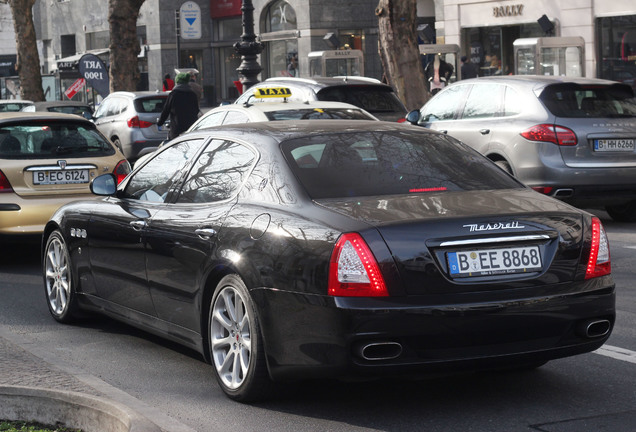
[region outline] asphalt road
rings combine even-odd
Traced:
[[[359,383],[345,383],[333,381],[307,382],[283,399],[254,405],[244,405],[228,400],[217,386],[211,368],[194,352],[105,318],[94,318],[75,326],[59,325],[48,314],[41,280],[38,250],[36,246],[0,245],[0,331],[45,361],[64,368],[117,401],[129,404],[170,427],[165,430],[228,431],[464,431],[482,432],[539,431],[557,432],[592,431],[633,432],[636,428],[636,285],[636,225],[614,223],[603,213],[599,212],[611,241],[612,266],[618,293],[616,327],[606,346],[597,352],[554,361],[535,371],[441,376],[424,379],[398,379]]]

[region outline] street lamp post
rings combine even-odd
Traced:
[[[241,55],[242,62],[237,69],[239,73],[241,82],[243,86],[243,92],[258,82],[257,76],[263,69],[257,61],[257,55],[261,53],[263,49],[262,43],[256,41],[256,36],[254,32],[254,21],[253,14],[254,8],[251,0],[243,0],[241,9],[242,13],[242,21],[243,33],[241,36],[241,42],[237,42],[234,46],[235,51]]]

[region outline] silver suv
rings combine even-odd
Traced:
[[[99,131],[107,137],[123,152],[127,159],[134,161],[142,149],[148,147],[157,147],[163,141],[167,139],[168,133],[167,128],[158,126],[157,122],[169,93],[143,92],[130,92],[120,91],[111,93],[101,102],[94,115],[93,120]]]
[[[580,207],[604,207],[611,217],[617,221],[636,222],[636,102],[632,88],[626,85],[607,80],[545,76],[503,76],[471,79],[452,84],[437,94],[418,111],[413,111],[406,117],[409,122],[446,133],[460,140],[487,156],[501,167],[535,190]]]
[[[343,102],[362,108],[381,120],[403,122],[407,111],[404,105],[397,96],[392,87],[372,78],[360,77],[320,77],[306,78],[284,77],[273,77],[254,85],[244,92],[235,102],[236,104],[264,102],[253,97],[255,90],[261,88],[277,88],[284,87],[290,90],[292,96],[265,99],[270,102],[287,100],[301,102],[316,100],[323,101]]]

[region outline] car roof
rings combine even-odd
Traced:
[[[75,106],[90,107],[88,103],[77,101],[40,101],[31,103],[37,108],[44,108],[60,106]]]
[[[185,134],[189,137],[204,136],[232,136],[240,140],[246,139],[251,133],[260,137],[270,137],[273,141],[280,142],[285,140],[315,135],[338,133],[362,133],[375,132],[408,131],[425,134],[439,134],[439,132],[423,128],[416,128],[409,124],[408,125],[395,122],[377,121],[343,120],[334,120],[327,119],[318,121],[312,120],[289,120],[245,123],[216,126],[212,128],[198,130]]]
[[[279,83],[294,84],[300,86],[307,86],[320,89],[321,88],[337,86],[356,85],[377,85],[385,87],[389,87],[389,86],[374,78],[362,77],[350,77],[342,76],[340,77],[315,77],[309,78],[287,77],[271,77],[256,85],[260,87],[273,83]]]
[[[594,78],[578,77],[539,75],[503,75],[499,76],[492,76],[473,78],[459,81],[450,85],[468,84],[478,82],[494,82],[520,86],[525,86],[534,89],[541,89],[551,85],[569,83],[583,85],[606,85],[621,84],[616,82],[608,80]]]
[[[48,120],[53,121],[63,121],[78,122],[93,126],[94,128],[94,123],[80,116],[73,114],[71,114],[43,111],[39,111],[37,112],[6,112],[0,113],[0,126],[7,123],[15,123],[16,121],[21,122]]]
[[[133,99],[137,98],[150,97],[167,97],[169,92],[145,91],[137,91],[133,92],[127,91],[117,91],[109,94],[108,96],[121,96]]]

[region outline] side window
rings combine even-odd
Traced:
[[[212,113],[201,118],[199,122],[193,127],[193,130],[203,129],[212,127],[217,126],[222,124],[226,114],[226,111],[222,111],[218,112]]]
[[[221,140],[213,140],[201,154],[188,175],[180,194],[177,203],[205,203],[221,201],[230,198],[236,194],[247,178],[253,167],[256,160],[256,154],[249,148],[236,142]]]
[[[194,140],[184,141],[171,146],[157,155],[139,170],[130,180],[125,188],[124,193],[126,198],[137,199],[142,201],[161,202],[165,202],[171,187],[173,183],[179,180],[183,170],[201,147],[203,144],[204,140]]]
[[[105,99],[99,106],[96,111],[94,117],[96,118],[100,118],[106,116],[106,112],[107,114],[109,108],[108,108],[112,101],[112,99]]]
[[[231,110],[229,111],[228,111],[226,116],[223,122],[223,124],[236,124],[247,123],[249,122],[249,118],[245,113],[238,111]]]
[[[523,111],[522,102],[523,99],[517,91],[510,87],[506,87],[505,91],[504,108],[504,116],[511,116],[519,114]]]
[[[491,118],[500,115],[500,108],[504,87],[497,84],[492,84],[474,84],[471,90],[463,112],[462,118],[466,119],[473,118]]]
[[[460,108],[464,100],[464,96],[469,86],[467,85],[457,85],[448,88],[429,101],[422,109],[422,118],[421,123],[433,122],[440,120],[450,120],[454,118],[456,113]]]

